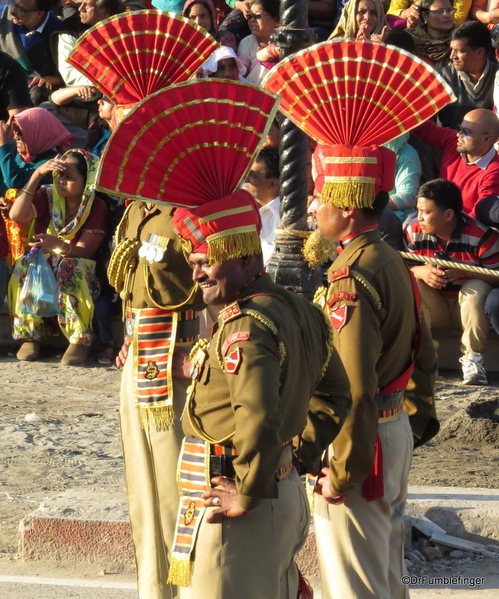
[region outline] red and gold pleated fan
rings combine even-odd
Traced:
[[[408,52],[388,45],[367,41],[336,40],[321,43],[286,58],[271,70],[261,85],[281,98],[280,109],[288,118],[318,142],[330,146],[338,144],[357,146],[381,145],[414,128],[434,115],[442,108],[456,99],[450,87],[431,66]]]
[[[111,136],[102,157],[97,178],[97,189],[127,198],[141,200],[148,202],[193,208],[224,197],[240,188],[267,134],[278,107],[279,100],[274,94],[248,84],[216,79],[190,81],[161,90],[143,100],[128,114]]]
[[[193,76],[200,67],[219,46],[213,37],[193,22],[177,14],[153,10],[147,10],[122,13],[100,22],[82,35],[68,57],[67,61],[86,76],[99,91],[119,105],[133,105],[147,96],[174,83],[186,81]]]

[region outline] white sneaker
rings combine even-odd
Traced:
[[[459,358],[462,365],[463,377],[463,384],[468,385],[488,385],[487,375],[484,366],[483,356],[480,354],[469,353]]]

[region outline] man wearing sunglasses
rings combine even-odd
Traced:
[[[463,211],[475,217],[474,209],[477,202],[487,197],[499,194],[499,157],[494,146],[499,137],[499,119],[491,110],[483,109],[475,109],[465,115],[457,131],[452,129],[438,126],[431,120],[413,130],[414,134],[425,143],[442,151],[443,155],[440,170],[440,177],[452,181],[461,189],[463,204]]]
[[[12,0],[3,9],[0,19],[0,50],[8,54],[18,61],[24,69],[28,78],[32,102],[36,106],[47,99],[51,89],[56,88],[62,81],[52,57],[49,42],[51,34],[62,27],[62,23],[50,10],[54,0]]]

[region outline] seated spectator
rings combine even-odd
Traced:
[[[374,41],[381,41],[383,32],[386,31],[387,24],[384,12],[383,6],[380,0],[349,0],[345,6],[340,17],[338,24],[329,39],[370,39]]]
[[[35,170],[41,165],[57,155],[69,149],[73,140],[72,136],[53,115],[41,108],[35,107],[24,111],[13,117],[10,126],[4,122],[0,122],[0,193],[4,193],[7,188],[22,188],[28,181]]]
[[[461,358],[464,384],[488,385],[483,359],[483,355],[490,327],[484,308],[485,299],[495,285],[499,284],[498,278],[462,270],[426,264],[419,264],[411,267],[420,289],[423,313],[430,328],[447,328],[461,325],[462,331],[461,343],[463,354]],[[438,258],[495,269],[499,267],[499,234],[462,212],[462,198],[458,187],[449,181],[438,179],[424,184],[418,192],[417,207],[419,213],[406,222],[404,230],[407,251],[418,255]]]
[[[414,38],[416,46],[416,54],[431,64],[438,70],[450,63],[450,47],[451,35],[454,28],[454,17],[456,10],[453,6],[450,0],[420,0],[419,5],[421,22],[416,28],[408,30]]]
[[[57,66],[66,86],[87,85],[93,85],[90,81],[76,69],[67,63],[66,60],[73,48],[77,40],[85,30],[105,19],[124,11],[124,7],[121,0],[83,0],[79,6],[79,17],[74,16],[64,21],[60,31],[56,33],[52,36],[51,43],[52,53],[56,59]]]
[[[335,25],[335,18],[337,7],[336,0],[311,0],[307,2],[308,16],[308,22],[310,27],[312,27],[317,37],[317,42],[325,41],[330,36]]]
[[[186,0],[183,10],[183,16],[188,18],[195,22],[198,26],[202,27],[209,33],[219,42],[221,46],[227,46],[237,51],[237,42],[233,33],[223,30],[219,30],[215,6],[211,0]]]
[[[414,20],[420,22],[419,7],[416,1],[410,0],[391,0],[387,16],[392,15],[405,20]],[[456,11],[454,15],[454,24],[458,26],[465,22],[471,7],[471,0],[455,0],[454,5]]]
[[[495,77],[499,69],[499,64],[487,59],[492,47],[490,33],[485,24],[475,21],[469,21],[460,26],[453,31],[450,44],[452,65],[443,68],[441,72],[444,79],[448,82],[457,98],[457,101],[444,107],[438,114],[439,120],[443,126],[457,129],[466,113],[475,108],[484,108],[492,110],[494,106],[493,94]]]
[[[36,169],[27,185],[10,210],[10,218],[16,222],[23,223],[34,219],[35,240],[30,246],[42,248],[47,255],[59,286],[59,327],[70,343],[60,362],[66,365],[76,365],[84,363],[88,356],[93,337],[92,329],[93,303],[99,292],[94,259],[105,234],[106,203],[95,194],[94,185],[98,158],[82,150],[71,150],[58,159],[50,160]],[[13,338],[24,342],[16,355],[19,360],[33,361],[37,359],[42,338],[49,330],[50,322],[34,315],[22,314],[20,308],[20,294],[27,267],[22,258],[15,263],[9,284],[9,307],[13,320]],[[53,170],[53,185],[45,186],[36,191],[42,179]]]
[[[270,127],[266,137],[262,145],[262,149],[268,147],[279,148],[279,144],[280,140],[279,137],[280,127],[278,119],[275,117]]]
[[[275,245],[274,240],[276,235],[275,230],[280,222],[280,199],[279,195],[280,189],[279,152],[277,148],[267,147],[260,151],[247,176],[244,187],[250,192],[260,206],[259,210],[262,222],[262,228],[260,234],[264,265],[267,265],[274,251]]]
[[[231,47],[226,46],[222,46],[213,53],[208,60],[203,65],[201,69],[203,76],[239,81],[247,82],[243,75],[246,71],[246,67]]]
[[[24,70],[18,62],[4,52],[0,52],[0,121],[6,121],[12,116],[25,110],[31,106],[31,101],[29,93],[26,74]]]
[[[428,145],[443,151],[440,173],[440,177],[450,180],[460,188],[465,212],[473,216],[475,204],[482,199],[494,195],[499,195],[499,156],[493,146],[499,137],[499,119],[492,111],[484,109],[476,109],[466,114],[457,132],[452,129],[437,126],[433,121],[428,121],[413,130],[414,135]]]
[[[278,26],[279,18],[279,0],[254,0],[250,6],[251,11],[247,17],[251,34],[243,39],[239,45],[238,52],[239,57],[247,69],[245,76],[248,81],[256,85],[260,84],[268,69],[258,60],[256,55],[258,50],[270,43],[270,37],[274,30]]]
[[[51,34],[61,28],[61,22],[50,10],[53,0],[13,0],[9,5],[4,7],[0,19],[0,50],[17,60],[24,69],[29,81],[30,93],[33,104],[37,106],[48,98],[49,90],[54,89],[62,84],[62,80],[51,54],[50,47]]]
[[[85,149],[95,155],[100,156],[111,134],[111,124],[114,107],[114,103],[105,97],[101,97],[96,103],[87,101],[96,95],[96,89],[91,86],[77,86],[62,88],[51,95],[50,100],[56,112],[62,115],[76,125],[87,131],[87,140],[85,144]]]
[[[499,3],[495,0],[473,0],[470,11],[470,15],[475,19],[485,24],[495,24],[499,23]]]
[[[414,39],[409,32],[402,30],[397,29],[393,29],[388,31],[384,37],[384,43],[395,46],[410,53],[415,54],[415,44]]]
[[[408,214],[414,211],[416,200],[416,193],[419,187],[421,174],[421,162],[415,149],[407,143],[409,138],[409,133],[405,133],[397,138],[383,145],[395,153],[397,157],[396,162],[395,185],[394,189],[390,193],[390,199],[388,204],[388,208],[393,211],[401,221],[404,221]]]

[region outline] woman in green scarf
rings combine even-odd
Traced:
[[[63,155],[47,162],[36,169],[10,210],[9,216],[14,222],[25,223],[34,219],[34,238],[30,246],[42,248],[55,275],[59,288],[59,314],[57,318],[59,326],[70,343],[61,361],[65,365],[83,364],[88,356],[93,337],[92,328],[93,302],[99,293],[99,285],[95,273],[95,256],[104,238],[107,208],[104,200],[95,195],[94,185],[98,161],[97,157],[83,150],[70,150]],[[28,265],[24,256],[15,262],[9,285],[9,308],[13,321],[13,338],[24,342],[17,355],[18,360],[37,360],[41,338],[50,331],[50,321],[31,314],[22,314],[20,308],[20,296]],[[53,170],[53,185],[43,186],[37,191],[40,180]]]
[[[451,0],[419,0],[420,23],[414,30],[408,29],[407,31],[413,36],[416,46],[416,54],[423,59],[431,63],[436,69],[440,69],[450,63],[450,44],[452,32],[455,28],[454,21],[454,15],[456,11],[452,4]]]

